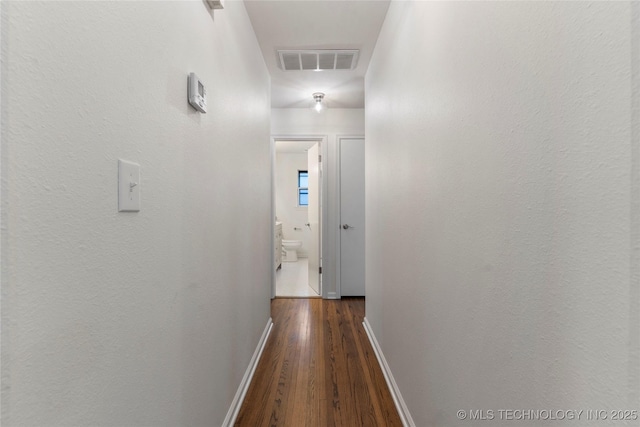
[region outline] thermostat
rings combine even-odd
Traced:
[[[203,83],[194,73],[190,73],[188,79],[188,102],[197,110],[203,113],[206,113],[207,106],[206,101],[206,89]]]

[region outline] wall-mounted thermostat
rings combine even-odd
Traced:
[[[206,99],[206,89],[203,83],[194,73],[190,73],[188,79],[188,101],[194,108],[203,113],[206,113],[207,108]]]
[[[206,1],[208,5],[211,9],[224,9],[224,7],[223,0],[206,0]]]

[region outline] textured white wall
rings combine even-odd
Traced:
[[[640,247],[638,68],[638,8],[627,3],[545,2],[392,2],[366,78],[367,270],[367,315],[417,427],[487,426],[487,422],[456,419],[458,409],[619,409],[638,410],[639,261],[636,248]],[[583,421],[555,421],[553,425],[603,425]],[[492,426],[516,424],[500,420],[496,411]],[[540,421],[521,421],[518,426],[548,425]],[[614,425],[637,425],[635,420]]]
[[[229,2],[212,16],[204,2],[3,2],[2,55],[2,211],[2,426],[220,426],[268,319],[270,291],[270,235],[269,77],[242,2]],[[117,158],[138,162],[141,166],[142,212],[117,213]],[[187,73],[196,72],[207,85],[210,111],[203,116],[186,103]]]
[[[274,136],[312,136],[319,135],[327,137],[328,151],[328,158],[323,161],[323,173],[328,174],[328,200],[322,201],[327,203],[329,219],[327,224],[329,235],[325,244],[330,248],[327,255],[323,261],[323,294],[331,296],[335,294],[335,277],[336,262],[335,257],[336,235],[333,231],[338,229],[339,214],[336,207],[337,187],[337,135],[351,135],[360,136],[364,135],[364,109],[328,109],[320,114],[309,108],[299,108],[297,109],[272,109],[271,118],[271,131]],[[327,254],[324,247],[323,254]]]
[[[284,239],[299,240],[303,243],[302,247],[298,250],[298,254],[303,257],[307,256],[311,235],[309,228],[304,225],[308,222],[308,215],[307,208],[297,206],[297,193],[298,183],[297,174],[299,170],[307,170],[308,160],[307,153],[297,153],[281,152],[276,154],[275,186],[276,208],[276,215],[279,221],[283,221],[283,233]],[[301,230],[293,230],[298,227]]]

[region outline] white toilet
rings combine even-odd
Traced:
[[[303,242],[299,240],[286,240],[282,239],[282,246],[286,254],[283,261],[288,262],[295,262],[298,260],[297,249],[301,248]]]

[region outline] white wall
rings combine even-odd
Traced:
[[[456,410],[543,409],[638,409],[639,295],[640,263],[638,259],[640,212],[639,93],[638,6],[627,3],[573,2],[392,2],[366,78],[366,115],[367,315],[414,420],[421,427],[481,426],[489,421],[457,420]],[[553,425],[603,425],[581,421],[555,421]],[[513,421],[501,421],[497,412],[490,426],[515,425]],[[517,422],[519,426],[547,425],[545,421]],[[614,425],[636,425],[631,421]]]
[[[225,2],[225,9],[211,14],[204,2],[2,2],[2,57],[2,426],[220,426],[269,317],[270,235],[269,77],[242,2]],[[117,158],[138,162],[141,166],[142,211],[138,213],[117,213]],[[187,74],[195,71],[207,85],[210,111],[200,115],[186,103]]]
[[[311,234],[309,228],[304,225],[309,222],[307,208],[298,206],[297,190],[298,188],[298,170],[307,170],[308,160],[307,153],[279,152],[276,155],[275,186],[276,208],[276,215],[282,223],[284,239],[302,241],[302,246],[297,252],[300,257],[306,257],[310,243]]]
[[[327,136],[328,158],[323,160],[323,171],[328,177],[328,200],[322,202],[327,204],[329,218],[328,223],[324,225],[329,232],[323,248],[323,289],[323,297],[334,297],[336,293],[336,262],[335,258],[336,234],[339,219],[336,207],[337,187],[337,135],[353,135],[360,136],[364,135],[364,109],[328,109],[320,114],[309,108],[302,108],[298,109],[272,109],[271,118],[271,131],[274,136]]]

